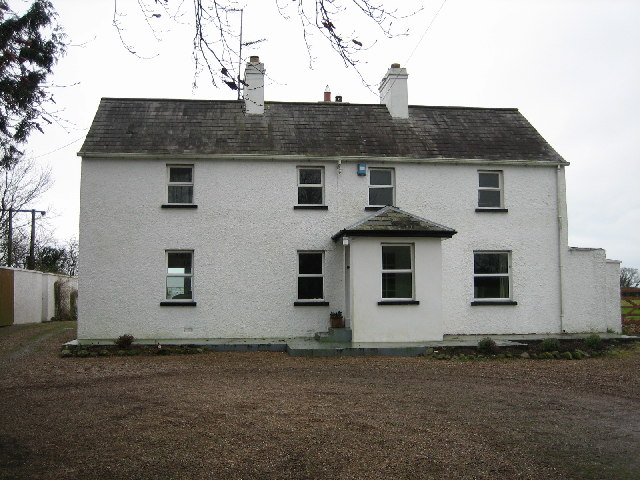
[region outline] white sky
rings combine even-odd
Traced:
[[[606,248],[608,258],[623,260],[623,265],[640,268],[640,0],[448,0],[419,45],[419,41],[443,0],[386,2],[391,5],[424,5],[424,10],[408,20],[409,35],[388,40],[378,35],[378,43],[363,56],[362,72],[369,83],[376,85],[390,64],[397,61],[409,70],[409,104],[496,107],[517,107],[559,153],[571,164],[567,171],[570,246]],[[165,33],[161,43],[151,40],[134,0],[121,0],[117,3],[129,15],[121,20],[127,29],[124,36],[142,56],[159,55],[146,61],[126,53],[112,24],[113,0],[54,0],[60,19],[73,45],[57,67],[52,81],[58,85],[77,85],[56,89],[55,96],[61,117],[73,123],[72,127],[48,126],[44,135],[35,133],[30,140],[26,151],[53,170],[55,185],[35,208],[44,208],[60,240],[78,235],[80,161],[76,154],[89,127],[101,97],[143,97],[233,99],[238,95],[226,86],[210,87],[206,74],[199,77],[199,88],[192,90],[191,29],[186,25]],[[274,0],[247,0],[244,15],[244,40],[268,39],[245,53],[259,55],[268,72],[265,100],[298,101],[320,101],[327,83],[334,94],[351,103],[378,103],[377,94],[367,89],[352,70],[348,70],[319,37],[313,40],[314,69],[309,70],[309,59],[296,18],[287,22],[278,15]],[[354,15],[339,17],[337,23],[350,22],[357,39],[368,45],[376,33]],[[192,0],[184,0],[185,11],[189,14]]]

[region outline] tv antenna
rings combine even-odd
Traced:
[[[265,38],[253,41],[243,42],[243,9],[231,9],[228,11],[239,12],[240,14],[239,41],[238,62],[238,69],[237,73],[236,82],[225,82],[229,87],[233,89],[237,89],[237,99],[240,100],[241,98],[243,87],[247,86],[244,81],[241,77],[242,59],[242,48],[258,44],[266,40]]]

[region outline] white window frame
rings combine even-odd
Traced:
[[[165,292],[164,297],[166,302],[173,302],[177,303],[188,302],[195,302],[194,273],[194,259],[195,255],[193,250],[183,250],[173,249],[165,251]],[[176,278],[191,278],[191,298],[178,299],[172,298],[167,298],[167,281],[169,277]],[[168,272],[169,266],[169,254],[173,253],[178,253],[183,254],[188,252],[191,256],[191,274],[176,274]]]
[[[478,197],[477,208],[484,209],[504,209],[504,189],[503,170],[478,170]],[[498,191],[500,195],[499,204],[498,206],[480,206],[480,191]],[[496,174],[498,177],[498,187],[484,187],[480,186],[480,178],[481,174]]]
[[[474,280],[473,285],[474,295],[474,301],[509,301],[513,299],[512,265],[512,252],[507,250],[478,250],[473,252],[473,276]],[[508,280],[508,297],[475,297],[475,278],[480,278],[495,277],[506,277]],[[475,258],[476,254],[507,254],[507,273],[501,273],[489,274],[485,273],[475,274]]]
[[[408,301],[415,300],[416,293],[415,290],[415,245],[412,243],[382,243],[380,251],[380,268],[381,272],[380,277],[380,286],[381,288],[380,293],[382,301]],[[411,273],[411,283],[412,297],[384,297],[383,283],[383,275],[386,273]],[[383,251],[386,246],[391,246],[395,247],[402,246],[410,248],[411,268],[409,269],[383,269]]]
[[[296,205],[301,206],[325,206],[325,189],[324,185],[325,181],[325,176],[324,167],[320,166],[313,166],[298,166],[296,169],[297,182],[296,195]],[[320,188],[321,192],[321,203],[298,203],[299,189],[305,187]],[[306,184],[301,183],[300,178],[300,172],[303,170],[320,170],[321,179],[319,184]]]
[[[299,297],[298,280],[301,278],[322,278],[322,297],[309,299],[297,298],[297,301],[306,302],[321,302],[325,301],[325,278],[324,280],[325,272],[325,252],[321,250],[297,250],[296,289],[296,297]],[[300,254],[321,254],[321,274],[304,274],[300,273]]]
[[[395,205],[395,169],[386,167],[369,167],[369,183],[367,193],[367,205],[370,207],[383,207],[387,206],[385,205],[370,204],[370,190],[373,189],[390,188],[392,192],[391,199],[391,205]],[[389,171],[391,178],[391,183],[386,185],[371,185],[371,172],[380,170]]]
[[[195,169],[193,164],[167,164],[166,175],[166,181],[167,185],[166,192],[166,200],[167,204],[172,205],[191,205],[195,204],[195,194],[194,181]],[[170,194],[169,196],[169,191],[172,186],[190,186],[192,189],[192,200],[190,203],[186,202],[169,202]],[[191,182],[171,182],[170,178],[171,168],[191,168]]]

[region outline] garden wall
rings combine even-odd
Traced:
[[[571,247],[568,252],[566,267],[565,315],[564,319],[563,330],[568,333],[595,332],[611,331],[617,333],[621,333],[619,276],[621,262],[613,260],[607,260],[604,249],[588,248],[577,248]]]
[[[0,326],[28,323],[36,323],[50,320],[63,312],[63,316],[70,315],[72,308],[71,302],[72,292],[77,291],[78,285],[77,278],[63,275],[27,270],[4,267],[0,267]],[[60,280],[60,294],[61,302],[56,314],[55,293],[55,282]]]

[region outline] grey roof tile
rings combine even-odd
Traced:
[[[384,105],[325,102],[312,103],[266,102],[264,115],[244,115],[242,101],[218,101],[103,98],[80,154],[121,153],[162,154],[252,154],[334,156],[360,156],[540,161],[557,163],[564,161],[516,109],[488,108],[409,106],[409,119],[393,119]]]
[[[397,236],[434,237],[450,238],[457,233],[456,230],[412,214],[392,206],[387,206],[373,214],[341,230],[331,237],[334,241],[343,236]]]

